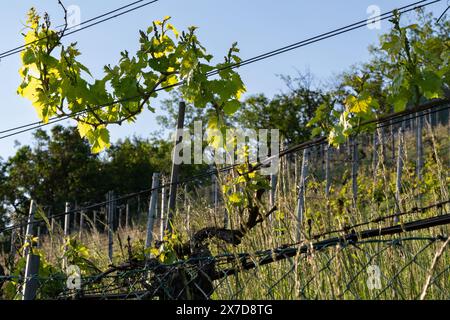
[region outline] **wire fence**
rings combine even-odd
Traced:
[[[261,206],[273,214],[262,220],[261,226],[238,246],[230,246],[214,239],[193,249],[180,261],[173,257],[159,257],[145,248],[145,239],[150,231],[144,226],[148,218],[152,194],[156,195],[155,222],[151,231],[160,254],[170,255],[164,249],[164,227],[167,223],[167,200],[170,184],[166,176],[158,187],[71,209],[61,213],[45,215],[35,221],[21,221],[0,231],[14,235],[11,250],[16,269],[0,273],[1,297],[21,298],[25,284],[35,281],[37,298],[48,299],[371,299],[449,298],[448,213],[450,209],[448,177],[450,164],[448,132],[448,100],[420,109],[420,116],[415,109],[379,120],[377,130],[372,134],[362,132],[340,148],[334,149],[327,146],[326,139],[319,138],[280,151],[280,163],[274,186],[262,199]],[[178,182],[177,205],[174,224],[180,237],[187,243],[204,230],[232,234],[233,227],[242,224],[241,218],[229,210],[220,186],[233,171],[234,166],[210,169],[194,177]],[[20,265],[24,260],[25,229],[32,224],[40,227],[39,245],[36,249],[47,264],[39,269],[38,276],[28,275]],[[51,269],[67,260],[67,238],[70,234],[73,254],[82,268],[80,290],[68,290],[68,275],[59,268]],[[65,233],[64,220],[69,217],[69,234]],[[113,220],[107,216],[113,202],[114,208]],[[250,170],[256,170],[265,164],[261,163]],[[278,249],[260,251],[267,247]],[[246,252],[238,251],[242,246]]]

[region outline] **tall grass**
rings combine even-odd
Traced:
[[[431,280],[425,295],[425,299],[450,299],[450,253],[447,247],[432,268],[433,258],[443,245],[443,241],[432,241],[425,239],[441,236],[449,236],[449,225],[388,237],[379,237],[365,243],[343,245],[301,255],[255,268],[215,282],[214,299],[419,299],[428,276]],[[402,192],[400,202],[395,197],[396,162],[398,137],[394,137],[395,144],[388,135],[382,146],[375,148],[370,137],[363,137],[358,140],[360,156],[358,176],[358,193],[356,207],[352,201],[351,178],[351,160],[345,147],[333,152],[331,166],[331,189],[328,198],[325,192],[323,154],[320,149],[312,150],[306,194],[306,215],[301,226],[303,245],[316,241],[313,236],[331,230],[341,229],[376,218],[413,209],[449,199],[450,183],[449,169],[450,153],[449,126],[424,127],[424,166],[421,181],[416,176],[416,155],[414,132],[406,131],[404,140]],[[290,158],[284,158],[280,164],[276,202],[278,209],[271,217],[252,230],[238,247],[226,245],[216,240],[211,240],[210,247],[213,254],[246,252],[250,253],[296,243],[296,229],[298,224],[296,214],[298,176],[300,160],[300,153]],[[223,227],[225,208],[222,201],[217,209],[213,207],[210,197],[210,187],[195,188],[187,185],[187,194],[180,190],[177,214],[174,222],[177,231],[185,241],[196,231],[207,226]],[[131,228],[119,228],[114,237],[114,255],[112,263],[117,264],[127,260],[127,248],[128,236],[133,246],[142,248],[146,233],[145,224],[141,221],[134,221]],[[93,228],[86,228],[79,240],[89,249],[89,259],[102,271],[111,264],[108,258],[108,235]],[[46,236],[39,240],[49,263],[60,264],[63,253],[62,230],[56,230],[52,236]],[[450,206],[446,206],[400,217],[400,223],[436,216],[449,212]],[[371,289],[368,283],[370,277],[369,266],[377,266],[380,271],[381,288]],[[356,228],[356,232],[364,229],[385,227],[395,224],[391,218],[381,222]],[[231,227],[239,224],[241,218],[233,211],[228,212]],[[154,238],[159,238],[159,220],[155,222]],[[268,194],[264,206],[269,209]],[[344,234],[337,232],[328,236]],[[377,161],[372,160],[375,152]]]

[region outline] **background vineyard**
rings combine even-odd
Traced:
[[[278,205],[278,210],[259,227],[254,229],[237,249],[214,240],[210,246],[221,268],[239,266],[232,258],[222,262],[223,257],[248,253],[252,262],[271,254],[260,249],[294,248],[338,235],[395,225],[393,214],[405,212],[399,219],[402,224],[432,217],[448,214],[448,194],[449,134],[447,103],[439,111],[425,115],[404,117],[395,124],[382,127],[374,135],[362,134],[339,149],[328,148],[325,143],[291,153],[282,158],[274,196],[268,192],[264,197],[265,206]],[[435,255],[448,235],[448,225],[386,237],[379,237],[355,243],[345,243],[308,252],[265,265],[258,266],[214,282],[215,288],[212,298],[226,299],[415,299],[419,297],[428,276],[432,279],[426,297],[432,299],[446,299],[449,295],[449,258],[447,249],[435,266],[431,267]],[[108,223],[101,213],[107,210],[104,203],[87,209],[80,208],[71,213],[70,248],[65,247],[63,216],[53,219],[53,233],[51,220],[39,224],[39,238],[37,248],[48,266],[59,266],[68,258],[82,265],[84,289],[78,298],[149,298],[141,282],[152,269],[116,270],[106,277],[100,271],[128,260],[131,247],[132,255],[144,257],[148,252],[145,247],[149,197],[140,194],[141,212],[136,212],[131,204],[137,195],[116,201],[114,214],[113,257],[109,259]],[[179,238],[188,239],[198,230],[205,227],[223,227],[225,221],[228,227],[239,223],[239,217],[225,208],[217,180],[226,179],[227,172],[217,174],[212,171],[205,173],[210,178],[179,183],[175,229]],[[65,289],[66,276],[62,273],[54,273],[44,269],[44,275],[39,274],[38,298],[68,298],[74,294]],[[305,190],[305,217],[301,225],[302,240],[297,242],[298,215],[297,202],[304,150],[308,153],[308,173]],[[11,253],[4,252],[2,261],[10,261],[9,266],[15,266],[22,255],[21,247],[25,240],[23,233],[14,232],[16,239],[11,245]],[[3,285],[3,297],[12,298],[20,294],[23,274],[18,273]],[[417,120],[423,121],[423,166],[421,179],[417,179]],[[366,269],[372,265],[380,266],[382,288],[370,290],[367,284],[369,276]],[[167,208],[162,197],[163,188],[158,188],[157,219],[153,230],[154,238],[161,240],[161,208]],[[397,201],[395,195],[397,174],[396,167],[399,155],[404,161],[401,200]],[[422,211],[413,211],[439,202],[443,204]],[[176,262],[180,267],[193,268],[186,262]],[[357,195],[353,194],[353,178],[357,181]],[[405,129],[403,139],[397,134],[400,127]],[[381,217],[390,217],[375,223],[369,222]],[[128,223],[125,214],[127,202],[129,206]],[[357,162],[357,177],[351,176]],[[354,148],[358,149],[358,158],[354,160]],[[399,145],[403,145],[403,153],[398,155]],[[327,169],[330,189],[327,193]],[[384,139],[375,139],[376,135],[383,135]],[[374,145],[373,141],[384,141]]]

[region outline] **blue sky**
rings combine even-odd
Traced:
[[[147,28],[153,20],[169,15],[173,17],[173,24],[181,31],[192,25],[197,26],[200,40],[217,61],[223,57],[232,43],[237,41],[241,50],[241,57],[245,59],[350,23],[358,21],[367,17],[367,8],[371,5],[378,5],[383,12],[408,4],[413,1],[363,0],[348,0],[344,1],[328,0],[309,1],[291,0],[276,1],[272,0],[230,0],[226,1],[208,0],[161,0],[154,4],[129,14],[67,37],[63,41],[67,43],[76,41],[82,53],[81,61],[89,67],[95,76],[100,77],[105,64],[116,64],[122,50],[135,51],[138,46],[138,30]],[[365,28],[244,67],[239,71],[245,81],[249,94],[264,93],[269,97],[286,88],[277,75],[295,75],[296,71],[309,69],[317,78],[326,81],[357,63],[365,61],[369,58],[367,47],[378,41],[378,36],[390,27],[388,22],[383,21],[380,30]],[[18,72],[20,65],[19,54],[0,60],[0,131],[39,120],[31,104],[16,94],[20,79]],[[3,4],[0,14],[1,52],[23,44],[21,33],[27,10],[34,5],[39,11],[48,11],[55,25],[63,23],[63,16],[56,0],[42,0],[38,1],[20,0]],[[152,132],[158,129],[155,120],[156,114],[145,111],[135,124],[111,127],[112,141],[132,135],[147,137]],[[81,19],[85,20],[115,8],[128,4],[131,0],[94,1],[82,0],[64,0],[65,6],[78,5],[81,10]],[[31,133],[0,140],[0,157],[5,159],[15,153],[15,139],[22,144],[31,144]],[[446,0],[427,8],[438,15],[445,10]]]

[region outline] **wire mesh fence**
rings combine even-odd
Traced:
[[[47,277],[26,278],[12,276],[0,278],[2,282],[9,281],[6,290],[19,290],[25,281],[38,281],[37,298],[58,299],[193,299],[197,300],[212,299],[240,299],[252,296],[258,299],[405,299],[411,297],[429,296],[435,299],[448,299],[450,292],[448,284],[450,272],[448,251],[443,254],[439,263],[432,265],[434,256],[449,240],[443,236],[431,237],[410,236],[393,239],[375,239],[350,242],[341,242],[337,245],[322,246],[316,250],[314,246],[308,245],[244,254],[198,257],[165,265],[154,259],[149,259],[144,263],[131,262],[111,268],[105,272],[80,278],[80,289],[74,290],[67,289],[71,278],[61,274],[52,274]],[[396,260],[395,267],[387,261]],[[279,265],[275,268],[270,264],[275,262]]]
[[[36,298],[51,299],[412,299],[420,298],[449,299],[450,288],[448,237],[450,143],[447,109],[438,112],[404,116],[381,126],[372,134],[362,133],[338,149],[329,147],[325,140],[288,152],[281,157],[277,177],[267,177],[272,189],[264,194],[259,205],[268,215],[261,218],[260,226],[233,245],[219,238],[234,237],[233,230],[244,222],[228,205],[221,188],[234,172],[226,168],[213,168],[200,177],[180,182],[176,196],[176,211],[173,222],[179,244],[189,247],[190,252],[171,257],[164,231],[167,224],[168,177],[156,190],[155,221],[150,232],[146,227],[150,212],[151,189],[126,196],[116,196],[113,219],[108,218],[108,202],[84,206],[65,214],[59,214],[37,223],[41,228],[37,252],[43,262],[37,276],[26,277],[23,245],[27,243],[24,229],[16,233],[8,259],[15,261],[4,265],[15,267],[0,273],[1,297],[21,299],[24,283],[37,281]],[[63,269],[51,267],[60,265],[67,256],[69,245],[72,261],[81,267],[79,290],[69,290],[71,280]],[[70,244],[64,234],[64,215],[70,215]],[[157,251],[146,249],[145,240],[151,231]],[[206,241],[192,246],[201,231]],[[419,230],[415,227],[423,221],[430,223]],[[107,259],[112,244],[113,254]],[[420,118],[424,127],[417,126]],[[113,245],[108,234],[111,229]]]

